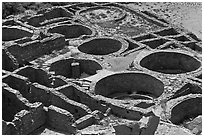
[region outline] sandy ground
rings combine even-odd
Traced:
[[[169,21],[173,24],[183,27],[191,32],[193,32],[198,38],[202,39],[202,3],[196,2],[186,3],[188,2],[176,2],[172,3],[168,2],[146,2],[140,3],[142,2],[136,2],[138,3],[128,4],[126,5],[134,9],[149,10],[165,19],[165,20]]]

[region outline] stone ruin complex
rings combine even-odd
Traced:
[[[196,37],[196,35],[180,27],[173,25],[162,18],[149,11],[134,10],[125,6],[120,3],[79,3],[63,6],[59,6],[38,11],[36,15],[25,15],[19,18],[8,18],[3,20],[2,27],[2,105],[2,134],[41,134],[45,131],[63,134],[90,135],[141,135],[184,134],[186,135],[202,133],[201,125],[202,113],[202,63],[201,65],[202,55],[201,40]]]

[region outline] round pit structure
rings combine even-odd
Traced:
[[[87,8],[87,9],[79,11],[77,14],[77,15],[81,16],[94,23],[99,23],[103,22],[116,21],[123,19],[126,15],[126,12],[124,10],[114,7],[108,6],[104,7],[100,6],[96,6],[96,7]]]
[[[81,44],[78,48],[78,50],[82,52],[87,54],[98,55],[106,55],[118,52],[120,53],[121,52],[127,48],[127,43],[125,41],[118,39],[106,37],[102,37],[100,38],[100,37],[98,38],[90,39],[87,41]]]
[[[60,60],[55,62],[51,64],[49,71],[52,72],[54,72],[55,75],[61,75],[67,78],[83,78],[96,74],[96,71],[102,69],[102,66],[100,64],[93,60],[82,59],[78,59],[70,58],[68,59]]]
[[[122,99],[124,99],[128,97],[133,99],[150,99],[151,97],[156,98],[160,96],[163,93],[164,89],[164,84],[158,79],[150,75],[144,73],[126,72],[124,73],[118,73],[111,75],[110,75],[99,80],[95,85],[94,90],[96,94],[99,94],[109,98]]]
[[[134,98],[134,100],[138,99],[145,100],[149,100],[153,99],[153,98],[147,95],[137,94],[133,93],[129,94],[131,93],[127,94],[121,94],[121,97],[120,95],[112,98],[115,98],[113,99],[124,100],[133,100]]]
[[[138,62],[138,66],[139,65],[144,68],[151,71],[167,74],[183,74],[196,71],[201,67],[201,64],[199,60],[189,54],[184,53],[180,52],[170,51],[161,51],[157,52],[152,52],[149,54],[144,55],[140,54],[144,57],[139,57],[139,59],[138,58],[135,60],[139,60]]]
[[[185,100],[174,106],[171,110],[171,116],[170,121],[175,124],[178,125],[182,124],[185,121],[189,121],[189,119],[194,118],[200,115],[202,115],[202,98],[200,97],[195,97],[197,98],[192,98]]]
[[[21,28],[15,27],[11,27],[3,26],[2,29],[2,41],[10,41],[20,39],[26,37],[32,37],[33,33],[25,29],[20,27]]]
[[[75,24],[70,25],[66,24],[60,24],[62,25],[58,25],[49,29],[48,32],[53,33],[58,33],[64,35],[66,39],[69,39],[78,38],[83,35],[93,35],[93,30],[88,27],[84,26],[85,25]]]

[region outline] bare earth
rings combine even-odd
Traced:
[[[154,13],[155,13],[166,20],[171,22],[171,23],[182,27],[197,35],[198,38],[202,39],[202,3],[196,2],[187,3],[181,2],[173,2],[175,3],[167,2],[140,2],[132,4],[127,4],[127,6],[132,8],[134,9],[138,9],[149,10]]]
[[[154,13],[168,21],[173,24],[183,28],[193,33],[200,39],[202,39],[202,4],[200,3],[186,3],[178,2],[174,3],[166,2],[135,2],[137,3],[124,4],[131,8],[137,10],[145,10],[150,11]],[[118,58],[113,58],[106,60],[106,62],[110,63],[112,67],[110,70],[113,71],[119,71],[126,70],[126,69],[134,59],[134,55],[130,54],[127,58],[122,57]]]

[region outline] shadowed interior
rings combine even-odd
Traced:
[[[21,29],[15,28],[11,28],[3,27],[2,30],[2,40],[5,41],[9,41],[19,39],[25,37],[32,37],[33,34],[27,31]]]
[[[112,39],[106,38],[96,38],[98,39],[93,39],[89,41],[84,43],[77,48],[82,52],[89,54],[98,55],[104,55],[116,52],[121,49],[122,45],[122,43],[120,41]]]
[[[180,53],[172,52],[156,52],[158,53],[153,53],[143,58],[140,62],[140,64],[141,66],[153,71],[155,71],[167,74],[177,74],[189,72],[194,71],[200,67],[201,63],[196,59],[188,55]]]
[[[51,33],[58,33],[66,36],[64,37],[67,39],[73,38],[77,38],[83,35],[91,35],[92,33],[91,29],[89,29],[89,28],[82,25],[59,25],[61,26],[57,26],[52,28],[48,30]]]
[[[73,16],[69,11],[63,8],[59,7],[57,8],[47,9],[39,11],[37,15],[31,17],[27,20],[28,24],[34,26],[34,27],[38,27],[42,26],[42,23],[47,20],[47,21],[53,19],[61,17],[69,17],[69,18]]]
[[[102,95],[106,97],[114,98],[118,99],[122,96],[127,96],[127,95],[131,96],[132,94],[139,95],[147,95],[155,98],[160,96],[163,93],[164,89],[164,84],[159,80],[154,77],[147,74],[141,73],[121,73],[117,74],[114,74],[101,79],[101,80],[98,81],[95,86],[95,93],[98,94]],[[147,98],[145,97],[144,97],[142,98]]]
[[[79,70],[78,70],[82,78],[82,73],[84,73],[87,75],[83,77],[86,77],[87,76],[96,74],[96,71],[102,69],[101,65],[96,62],[91,60],[76,59],[70,58],[72,59],[67,59],[58,61],[52,64],[50,67],[49,71],[54,71],[55,73],[55,75],[60,75],[64,76],[68,78],[73,78],[73,71],[74,71],[71,65],[73,63],[79,63]]]
[[[65,17],[72,17],[72,14],[69,12],[64,8],[55,8],[51,9],[51,10],[44,13],[44,15],[48,21],[49,20],[54,18]]]
[[[2,92],[2,120],[9,122],[13,122],[12,121],[14,118],[16,113],[20,112],[22,110],[28,110],[28,107],[24,104],[23,103],[23,102],[18,99],[16,95],[16,91],[15,90],[10,88],[7,84],[3,83]]]
[[[192,98],[184,101],[180,103],[173,108],[171,112],[171,122],[177,125],[182,124],[185,120],[189,120],[190,118],[194,118],[198,116],[198,115],[202,115],[202,98],[200,97],[196,97],[198,98]]]

